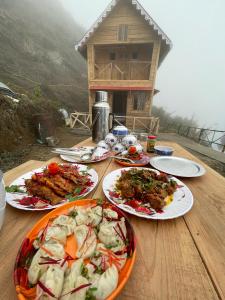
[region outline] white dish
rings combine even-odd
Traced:
[[[101,161],[106,159],[111,155],[110,150],[103,155],[102,156],[95,159],[89,160],[81,160],[79,156],[77,156],[66,154],[60,154],[61,159],[68,162],[77,163],[92,163]],[[82,155],[91,153],[96,147],[80,147],[78,148],[72,148],[75,152],[75,154],[77,149],[77,153],[82,153]]]
[[[4,221],[5,209],[6,205],[5,196],[5,187],[3,179],[0,178],[0,231],[1,229]],[[0,172],[0,176],[2,176],[1,171]]]
[[[150,163],[153,167],[162,172],[176,176],[183,177],[198,177],[204,175],[206,171],[205,170],[203,166],[195,162],[181,157],[177,157],[173,156],[172,157],[168,156],[160,156],[158,157],[154,157],[150,159]]]
[[[15,201],[17,199],[21,199],[25,196],[30,196],[26,193],[11,193],[7,192],[6,195],[6,200],[8,204],[16,208],[23,210],[32,210],[32,211],[36,210],[38,211],[43,210],[47,210],[55,208],[60,206],[64,204],[70,200],[65,199],[65,201],[63,201],[56,205],[51,205],[50,203],[47,207],[41,208],[32,208],[22,205]],[[91,192],[96,186],[98,182],[98,176],[97,172],[93,169],[89,169],[87,166],[78,164],[72,164],[79,167],[79,171],[86,171],[90,175],[90,179],[93,183],[93,185],[89,187],[88,188],[86,192],[81,195],[79,195],[79,199],[83,198]],[[19,177],[10,184],[13,185],[24,185],[25,179],[29,179],[34,173],[38,173],[42,172],[44,168],[38,168]],[[26,192],[25,188],[24,189]]]
[[[156,213],[153,215],[149,215],[138,212],[133,208],[125,204],[119,204],[116,202],[116,198],[114,198],[110,195],[110,191],[114,191],[116,182],[120,177],[122,171],[131,169],[133,168],[125,168],[121,169],[118,169],[110,173],[104,178],[103,185],[103,190],[105,195],[110,201],[121,209],[133,215],[143,218],[150,219],[163,220],[176,218],[182,216],[188,212],[192,207],[194,202],[192,193],[186,185],[175,177],[170,178],[178,183],[179,187],[174,194],[173,201],[167,206],[163,207],[163,213]],[[153,171],[158,173],[158,171],[152,169],[148,169]],[[142,168],[135,168],[138,169],[144,169]]]

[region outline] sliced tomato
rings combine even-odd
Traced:
[[[136,208],[140,207],[140,202],[136,200],[129,200],[126,204],[130,206],[131,206],[131,207],[136,209]]]
[[[53,175],[57,174],[59,172],[60,168],[58,164],[59,163],[52,162],[54,163],[50,163],[48,166],[49,173]]]
[[[139,212],[144,213],[150,215],[154,214],[154,212],[150,209],[146,207],[144,207],[140,206],[135,209],[138,213]]]

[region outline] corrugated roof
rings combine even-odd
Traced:
[[[83,47],[87,42],[89,38],[93,35],[96,30],[120,0],[112,0],[111,2],[93,25],[86,33],[80,41],[75,45],[75,49],[79,51],[81,51]],[[165,43],[169,49],[168,49],[169,51],[172,47],[172,42],[159,26],[146,11],[142,6],[137,0],[126,0],[131,2],[135,7],[148,23],[157,33]]]
[[[0,92],[6,95],[16,96],[14,95],[16,95],[8,86],[1,82],[0,83]]]

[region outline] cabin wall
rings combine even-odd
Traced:
[[[88,41],[87,46],[88,75],[89,83],[89,112],[95,100],[95,90],[105,90],[109,91],[109,104],[112,109],[113,90],[124,90],[128,91],[127,104],[127,115],[138,116],[150,116],[154,92],[156,75],[158,66],[161,44],[160,39],[156,33],[145,20],[128,1],[120,1],[110,14],[106,18]],[[133,100],[131,91],[141,90],[146,92],[147,98],[144,109],[140,110],[135,110],[133,106]],[[126,40],[120,41],[118,35],[119,29],[121,25],[126,25],[127,32]],[[138,56],[135,60],[133,56],[134,52],[137,52]],[[115,59],[111,59],[109,55],[115,53]]]
[[[158,37],[154,30],[150,28],[148,23],[144,19],[136,10],[131,3],[120,1],[114,9],[102,23],[93,36],[88,42],[88,44],[104,44],[127,43],[143,43],[150,42],[154,41],[158,39]],[[120,24],[126,24],[128,27],[128,36],[126,41],[118,41],[118,32]]]

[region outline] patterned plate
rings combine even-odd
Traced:
[[[191,192],[187,186],[182,182],[176,178],[172,176],[169,178],[177,182],[179,187],[176,191],[173,196],[173,201],[168,205],[163,208],[163,210],[150,215],[145,213],[136,211],[135,209],[128,205],[119,203],[120,198],[114,196],[115,190],[115,186],[117,181],[120,177],[122,171],[131,169],[133,168],[124,168],[122,169],[118,169],[110,173],[104,178],[103,185],[103,190],[106,197],[114,204],[123,210],[129,213],[142,218],[162,220],[171,219],[179,217],[185,214],[192,208],[194,200],[193,201],[193,196]],[[158,173],[160,173],[153,169],[147,169]],[[136,168],[139,169],[144,169],[142,168]]]
[[[55,208],[61,206],[70,200],[66,199],[58,204],[56,205],[47,204],[47,205],[41,208],[34,207],[21,205],[17,200],[29,195],[26,192],[26,190],[27,189],[23,188],[25,193],[11,193],[7,192],[6,195],[6,200],[8,204],[16,208],[23,210],[30,210],[34,211],[47,210]],[[87,166],[78,164],[74,164],[71,166],[75,166],[79,168],[79,171],[87,171],[90,177],[90,179],[93,183],[92,185],[86,188],[84,192],[78,195],[79,198],[83,198],[91,192],[96,186],[98,182],[98,176],[97,172],[93,169],[89,169]],[[42,172],[44,168],[38,168],[19,177],[11,183],[11,185],[15,185],[24,186],[25,179],[29,179],[34,173],[38,173]]]

